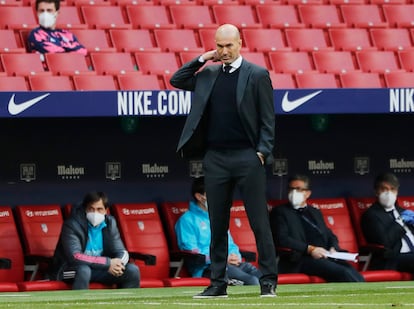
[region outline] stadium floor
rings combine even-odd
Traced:
[[[198,287],[184,288],[156,288],[113,290],[56,291],[44,292],[36,292],[0,293],[0,308],[95,308],[99,307],[106,308],[181,308],[265,308],[269,307],[286,308],[404,308],[414,307],[414,284],[411,280],[402,282],[349,283],[306,284],[296,285],[280,285],[277,290],[278,298],[259,298],[258,293],[258,287],[252,286],[233,286],[228,288],[229,297],[225,299],[218,299],[196,300],[191,297],[203,289]]]

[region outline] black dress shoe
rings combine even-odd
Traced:
[[[228,297],[226,289],[226,287],[210,286],[209,286],[202,292],[198,294],[193,296],[193,298],[197,299],[212,298],[226,298]]]
[[[276,297],[275,288],[276,287],[272,284],[270,283],[266,283],[262,285],[261,286],[261,293],[260,297]]]

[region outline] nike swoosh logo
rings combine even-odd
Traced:
[[[319,90],[303,97],[299,98],[295,100],[290,101],[288,98],[288,94],[289,92],[287,90],[282,100],[282,110],[285,112],[290,112],[294,110],[322,92],[322,90]]]
[[[15,94],[13,94],[9,101],[8,108],[9,113],[12,115],[17,115],[21,113],[37,103],[42,100],[46,97],[50,95],[50,93],[48,93],[32,99],[18,104],[15,103]]]

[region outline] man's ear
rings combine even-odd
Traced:
[[[200,193],[195,193],[195,197],[197,201],[202,201],[203,199],[203,195]]]

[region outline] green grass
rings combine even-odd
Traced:
[[[259,287],[245,286],[234,286],[228,288],[229,297],[225,299],[193,299],[192,296],[204,289],[199,287],[181,288],[170,288],[106,290],[62,291],[5,293],[0,293],[0,308],[115,308],[119,309],[130,308],[177,308],[181,309],[190,308],[265,308],[269,307],[286,308],[375,308],[403,308],[414,307],[414,282],[410,281],[403,282],[351,283],[341,283],[290,285],[280,285],[277,290],[278,297],[274,298],[259,298]]]

